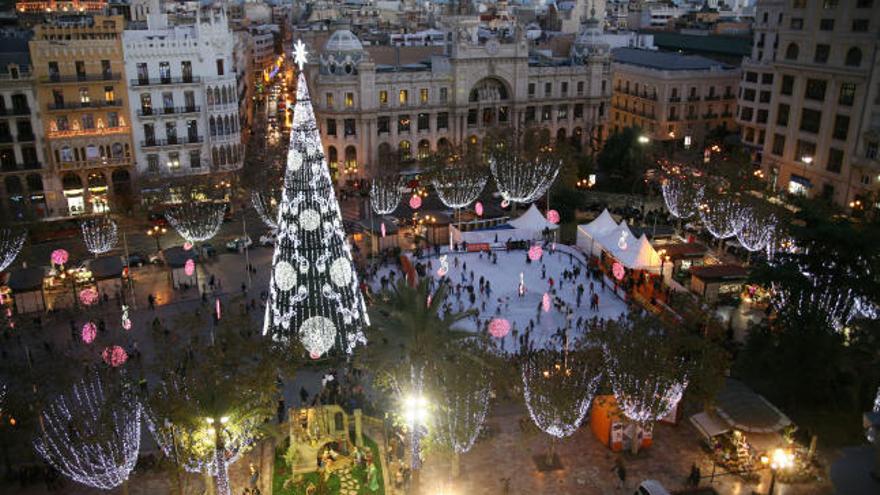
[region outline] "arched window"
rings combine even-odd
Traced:
[[[221,98],[220,91],[219,87],[215,87],[213,91],[214,95],[214,105],[220,105],[221,103]]]
[[[329,146],[327,151],[328,163],[331,168],[337,167],[338,161],[338,154],[337,149],[333,146]]]
[[[411,158],[411,144],[408,140],[404,140],[399,143],[398,149],[401,160],[407,160]]]
[[[123,145],[120,143],[113,143],[111,147],[111,156],[114,158],[119,158],[123,156]]]
[[[862,53],[860,49],[856,47],[851,47],[847,52],[845,60],[845,66],[857,67],[861,65]]]
[[[224,135],[229,135],[231,131],[229,115],[226,116],[224,116]]]
[[[786,47],[785,58],[788,60],[797,60],[799,53],[799,46],[795,43],[791,43]]]
[[[450,151],[451,147],[451,145],[447,138],[440,138],[437,142],[437,150],[439,151],[446,152]]]
[[[561,143],[562,142],[566,139],[567,132],[565,128],[561,128],[559,129],[558,129],[556,137],[557,143]]]
[[[209,119],[209,126],[210,134],[212,137],[216,136],[216,125],[215,120],[213,116],[212,115]]]
[[[213,89],[209,87],[206,92],[206,96],[207,104],[208,106],[212,106],[214,104]]]
[[[345,148],[345,167],[351,170],[355,170],[358,166],[357,157],[357,152],[355,146],[350,145]]]
[[[63,176],[62,181],[63,191],[81,190],[83,187],[82,181],[79,176],[73,173],[68,173]]]
[[[228,163],[231,165],[231,164],[235,163],[234,157],[231,146],[227,145],[226,147]]]
[[[227,90],[225,86],[224,86],[221,91],[221,101],[224,105],[228,103],[228,99]]]
[[[62,146],[59,151],[60,151],[59,156],[61,162],[70,162],[74,161],[74,153],[73,149],[69,146]]]
[[[220,147],[219,155],[220,161],[220,165],[222,166],[226,164],[226,150],[224,147]]]
[[[430,154],[430,142],[424,138],[423,140],[419,141],[418,146],[418,158],[421,160],[427,158]]]
[[[212,149],[212,161],[215,166],[219,166],[220,163],[219,158],[219,152],[217,148],[216,147]]]
[[[495,78],[490,77],[479,81],[472,89],[469,95],[469,102],[484,102],[489,103],[497,101],[508,100],[508,93],[505,84]]]

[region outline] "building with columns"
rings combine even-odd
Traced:
[[[752,53],[743,61],[737,119],[743,129],[743,142],[753,148],[756,160],[775,189],[797,194],[822,197],[841,206],[858,208],[877,207],[880,190],[880,73],[877,69],[880,65],[880,11],[877,0],[816,1],[798,0],[787,2],[776,0],[760,0],[756,7]]]
[[[157,0],[153,0],[148,7],[146,29],[126,30],[123,37],[125,63],[131,112],[133,142],[138,174],[149,189],[161,184],[156,192],[160,194],[167,192],[168,179],[210,175],[215,181],[241,168],[244,152],[241,142],[238,89],[233,54],[234,37],[222,8],[198,10],[190,23],[181,18],[173,25]],[[151,193],[144,190],[145,198]]]
[[[506,39],[481,39],[477,37],[478,19],[455,17],[445,30],[447,41],[443,47],[364,47],[356,36],[346,29],[334,32],[312,60],[308,73],[312,98],[331,170],[342,180],[375,176],[393,153],[403,160],[412,159],[451,145],[479,145],[489,129],[537,127],[556,139],[571,140],[575,145],[595,149],[604,134],[611,92],[608,44],[601,42],[601,29],[594,17],[585,24],[568,53],[559,55],[531,52],[521,30]]]
[[[86,16],[56,17],[36,26],[30,48],[38,112],[42,121],[46,162],[61,183],[61,196],[57,216],[99,213],[114,209],[127,209],[131,200],[134,157],[132,146],[126,83],[124,75],[122,40],[123,16]]]

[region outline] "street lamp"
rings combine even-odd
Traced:
[[[156,242],[157,251],[161,251],[160,240],[161,236],[167,234],[167,228],[156,225],[146,231],[147,235],[154,238]]]
[[[412,481],[414,493],[419,493],[419,477],[421,464],[420,453],[420,439],[421,435],[420,428],[427,424],[428,417],[429,401],[420,393],[413,393],[404,398],[402,406],[402,416],[409,425],[411,429],[411,461]]]
[[[644,135],[640,135],[637,140],[639,144],[647,144],[650,142],[650,138],[648,136]]]
[[[802,162],[809,166],[813,161],[813,157],[811,156],[805,156],[801,157],[801,159]]]
[[[762,455],[761,460],[762,465],[769,466],[771,473],[771,478],[768,495],[773,495],[775,487],[777,471],[791,468],[794,463],[794,455],[789,451],[781,448],[777,448],[769,455]]]

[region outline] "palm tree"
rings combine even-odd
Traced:
[[[359,366],[372,372],[377,386],[389,390],[400,400],[408,394],[420,396],[425,385],[424,374],[426,369],[437,370],[447,366],[461,366],[465,361],[474,365],[482,365],[482,360],[462,346],[454,345],[470,339],[480,339],[474,333],[455,328],[458,323],[475,314],[475,310],[440,315],[448,293],[448,285],[442,282],[435,292],[430,292],[427,279],[421,280],[415,287],[409,286],[403,277],[394,287],[378,296],[370,313],[372,324],[367,330],[368,346],[357,350],[356,360]],[[413,479],[414,486],[418,486],[419,457],[421,433],[413,421],[411,446]]]

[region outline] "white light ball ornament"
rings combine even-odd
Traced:
[[[320,214],[316,211],[312,209],[306,209],[300,213],[300,218],[299,223],[302,228],[307,231],[314,231],[319,227],[321,219]]]
[[[301,168],[303,161],[302,154],[297,151],[294,151],[290,153],[287,166],[289,170],[297,171]]]
[[[331,265],[330,272],[331,281],[337,286],[342,287],[347,286],[352,281],[352,272],[350,263],[345,258],[337,258]]]
[[[277,263],[275,270],[275,282],[279,290],[288,291],[294,288],[297,283],[297,272],[291,264],[285,261],[281,261]]]
[[[334,343],[337,331],[333,321],[326,317],[322,316],[313,316],[303,322],[299,330],[301,341],[307,352],[313,357],[322,355],[332,348]]]

